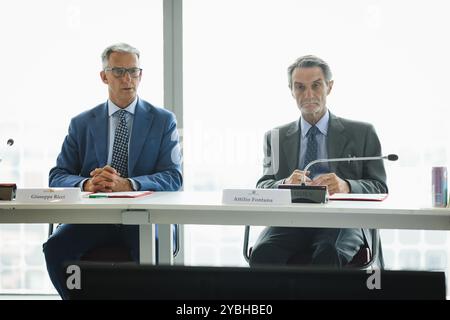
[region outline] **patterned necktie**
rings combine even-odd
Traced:
[[[116,112],[119,118],[119,121],[115,131],[114,141],[112,153],[112,159],[111,166],[117,170],[121,175],[124,178],[128,177],[128,149],[129,133],[127,125],[126,116],[127,111],[121,110]]]
[[[318,128],[316,126],[312,126],[308,131],[306,135],[307,137],[307,145],[304,162],[303,168],[312,161],[317,160],[318,156],[318,146],[316,138],[316,136],[319,132]],[[312,178],[317,174],[318,164],[315,164],[309,168],[310,173],[309,177]]]

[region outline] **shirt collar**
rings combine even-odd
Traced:
[[[315,125],[323,135],[327,136],[329,119],[329,112],[327,109],[327,111],[321,119]],[[308,130],[313,126],[303,119],[303,116],[300,120],[301,131],[302,137],[305,137],[308,131]]]
[[[111,116],[116,112],[120,110],[124,110],[133,115],[134,115],[136,106],[137,104],[138,97],[136,97],[127,107],[123,109],[114,104],[109,98],[108,101],[108,115]]]

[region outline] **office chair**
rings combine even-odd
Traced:
[[[85,253],[80,259],[81,261],[102,262],[118,262],[122,263],[127,262],[132,262],[133,260],[131,256],[129,248],[123,245],[107,245],[94,248]],[[173,256],[174,258],[178,255],[180,246],[180,242],[179,225],[175,224],[174,227],[174,233],[175,245],[173,251]],[[49,224],[48,238],[52,235],[54,227],[53,224]],[[158,239],[156,239],[156,252],[155,257],[158,262]]]
[[[373,266],[377,261],[378,257],[380,257],[380,268],[384,267],[382,258],[382,254],[380,244],[379,230],[375,229],[370,229],[372,237],[372,248],[369,248],[366,239],[364,244],[352,259],[345,267],[348,268],[367,269]],[[250,225],[245,226],[244,240],[243,251],[243,256],[248,263],[250,258],[252,247],[249,248]],[[300,265],[305,264],[305,258],[301,255],[296,255],[287,263],[290,265]]]

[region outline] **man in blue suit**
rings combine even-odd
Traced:
[[[139,65],[140,51],[126,44],[120,43],[106,48],[102,55],[103,70],[99,73],[102,80],[108,87],[109,95],[108,101],[80,114],[72,119],[55,167],[50,170],[49,183],[50,187],[80,187],[83,191],[98,192],[112,192],[142,190],[165,191],[178,191],[182,185],[181,158],[175,117],[171,112],[153,106],[137,96],[137,91],[142,75],[142,70]],[[135,261],[139,261],[139,239],[138,226],[123,225],[79,224],[64,224],[59,226],[53,234],[43,246],[48,272],[55,287],[63,299],[68,298],[63,267],[65,262],[78,260],[88,251],[98,246],[121,244],[130,248],[131,255]]]

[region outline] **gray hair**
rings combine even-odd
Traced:
[[[303,68],[320,67],[324,75],[326,81],[330,81],[332,78],[332,74],[331,70],[329,66],[325,61],[318,57],[313,55],[306,55],[299,58],[292,64],[288,68],[288,74],[289,88],[292,88],[292,77],[293,71],[297,68]]]
[[[109,58],[112,53],[115,52],[127,53],[136,54],[136,55],[139,60],[140,54],[139,50],[125,43],[118,43],[107,47],[103,52],[101,56],[103,68],[109,67],[108,66]]]

